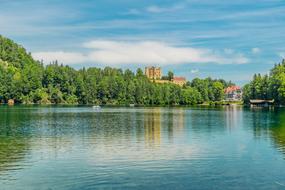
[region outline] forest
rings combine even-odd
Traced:
[[[268,74],[264,75],[259,74],[255,74],[249,84],[246,84],[243,89],[243,98],[245,103],[248,103],[250,99],[259,99],[270,100],[274,100],[276,105],[285,105],[285,61],[283,58],[282,62],[275,65]]]
[[[7,38],[0,36],[0,103],[7,103],[8,99],[13,99],[15,103],[24,104],[82,104],[105,105],[127,105],[131,104],[142,105],[190,105],[201,104],[207,102],[214,102],[221,101],[224,97],[224,89],[233,83],[220,79],[215,79],[207,78],[203,79],[195,78],[182,87],[174,84],[157,84],[152,82],[144,75],[143,70],[139,68],[134,72],[128,69],[124,70],[110,67],[100,68],[84,68],[77,70],[69,66],[64,65],[55,61],[45,66],[42,62],[33,59],[31,55],[20,45]],[[285,93],[285,84],[284,86],[284,95]]]

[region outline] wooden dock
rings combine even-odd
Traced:
[[[251,106],[263,107],[267,107],[274,104],[274,100],[270,100],[258,99],[251,99],[250,102]]]

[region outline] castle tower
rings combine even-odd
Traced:
[[[145,75],[150,79],[155,79],[153,80],[161,79],[162,75],[161,69],[160,67],[156,67],[152,66],[153,67],[145,67]]]

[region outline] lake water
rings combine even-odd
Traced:
[[[89,107],[34,107],[16,106],[12,107],[0,106],[0,190],[48,190],[123,189],[248,189],[285,189],[285,109],[268,110],[264,109],[251,110],[240,107],[203,108],[103,108],[99,110],[95,110]]]

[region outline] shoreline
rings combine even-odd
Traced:
[[[230,104],[211,103],[196,104],[192,105],[133,105],[133,106],[125,104],[118,104],[114,105],[108,104],[97,104],[99,105],[91,104],[36,104],[38,103],[28,104],[16,103],[12,105],[10,105],[7,103],[2,103],[0,106],[5,106],[9,107],[18,106],[42,106],[49,107],[64,106],[71,107],[69,106],[80,107],[90,107],[94,106],[107,107],[128,107],[133,108],[138,107],[206,107],[225,106],[248,106],[245,104],[236,104],[238,103]]]

